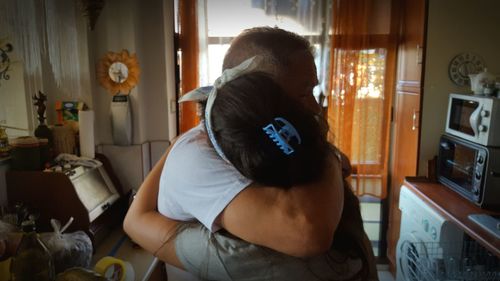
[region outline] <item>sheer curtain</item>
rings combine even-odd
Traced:
[[[85,20],[82,16],[76,1],[58,0],[0,0],[0,38],[12,43],[14,51],[19,57],[19,61],[13,62],[21,65],[23,74],[24,92],[26,99],[27,127],[32,131],[37,123],[30,97],[39,91],[46,92],[46,89],[50,89],[47,113],[53,110],[53,101],[57,99],[65,99],[70,100],[87,98],[91,88],[88,57],[87,34]]]
[[[330,127],[329,140],[337,146],[350,157],[353,165],[352,185],[357,196],[366,194],[385,199],[387,192],[388,156],[390,118],[390,112],[392,101],[395,70],[397,19],[397,9],[391,8],[393,0],[374,1],[368,0],[333,0],[332,51],[330,67],[330,86],[328,94],[328,106],[327,117]]]
[[[199,43],[198,36],[198,21],[197,12],[199,8],[198,5],[197,0],[181,0],[178,2],[179,12],[179,36],[180,62],[180,96],[198,87],[199,83],[198,64]],[[183,133],[196,125],[199,121],[196,111],[196,104],[192,102],[186,102],[179,105],[179,133]]]
[[[74,98],[80,98],[86,90],[81,84],[83,79],[87,82],[90,78],[82,70],[83,59],[80,58],[86,56],[88,52],[85,46],[87,39],[86,26],[75,1],[57,0],[25,0],[21,1],[11,0],[1,0],[0,5],[0,38],[5,37],[13,42],[14,46],[21,56],[27,82],[26,85],[31,95],[43,89],[43,80],[47,80],[49,75],[53,75],[53,79],[57,87],[67,96]],[[46,59],[48,59],[51,74],[44,73],[48,69],[42,69]]]

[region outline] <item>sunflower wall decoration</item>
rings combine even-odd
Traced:
[[[106,89],[111,95],[127,95],[130,93],[131,89],[135,87],[139,81],[140,71],[136,54],[130,55],[127,50],[123,50],[119,53],[109,52],[103,57],[100,60],[97,67],[97,75],[100,85]]]

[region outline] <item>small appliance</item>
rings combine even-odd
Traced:
[[[425,202],[415,193],[405,186],[401,186],[399,208],[401,212],[401,220],[400,237],[397,244],[396,253],[397,268],[396,281],[424,281],[493,280],[497,280],[500,275],[499,259],[493,255],[466,234],[455,223],[441,215],[440,211]]]
[[[450,188],[477,205],[482,208],[497,210],[500,209],[500,148],[482,146],[472,142],[448,135],[443,135],[440,140],[437,169],[438,180],[444,185]]]
[[[464,234],[457,226],[450,221],[444,218],[409,189],[403,185],[400,190],[399,208],[401,211],[401,218],[400,237],[398,241],[396,250],[397,262],[397,270],[396,281],[435,281],[445,265],[445,261],[449,259],[460,259]]]
[[[472,142],[486,146],[500,147],[500,98],[489,96],[482,96],[466,94],[450,94],[449,99],[446,125],[445,132],[452,135],[468,140]]]

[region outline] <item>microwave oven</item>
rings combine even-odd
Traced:
[[[445,133],[452,135],[468,140],[481,145],[487,146],[500,147],[500,99],[495,97],[473,95],[467,94],[450,94],[449,98]]]
[[[448,135],[444,135],[440,138],[437,171],[438,180],[444,185],[450,188],[477,205],[482,208],[497,210],[500,208],[500,148],[482,146],[472,142]]]

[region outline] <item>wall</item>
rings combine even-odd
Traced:
[[[69,75],[63,78],[64,85],[57,85],[52,65],[45,50],[54,50],[58,45],[57,40],[49,40],[46,35],[37,48],[28,49],[43,52],[37,62],[41,69],[34,78],[23,75],[23,58],[14,53],[12,59],[17,62],[12,65],[11,80],[7,81],[2,80],[0,90],[0,107],[9,106],[9,110],[5,114],[12,116],[18,112],[10,107],[14,102],[10,93],[16,93],[16,107],[24,101],[28,106],[19,110],[20,114],[36,110],[31,105],[31,98],[39,89],[47,95],[47,120],[50,126],[55,123],[56,115],[54,108],[55,101],[60,100],[66,101],[73,100],[83,101],[96,112],[96,144],[111,144],[112,140],[109,113],[111,97],[96,81],[96,66],[100,58],[109,51],[119,52],[124,49],[137,54],[141,71],[140,82],[130,93],[133,116],[133,144],[139,144],[150,141],[167,140],[175,136],[175,111],[169,111],[169,101],[175,101],[174,57],[173,38],[174,22],[173,1],[167,0],[107,0],[99,16],[94,31],[89,31],[86,25],[87,20],[79,10],[71,22],[64,21],[70,31],[77,30],[78,36],[72,37],[76,50],[71,55],[71,61],[64,61],[66,65],[80,65],[79,83],[82,92],[75,94],[75,88],[69,87]],[[44,1],[31,0],[38,4],[36,25],[45,27]],[[22,37],[16,28],[8,28],[0,30],[0,38],[12,36]],[[38,80],[34,88],[23,87],[30,84],[30,80]],[[55,5],[62,5],[66,0],[56,0]],[[20,14],[20,18],[29,17],[29,13]],[[64,15],[65,10],[58,10],[58,15]],[[67,17],[61,16],[60,20],[67,20]],[[14,45],[14,50],[22,48]],[[71,9],[66,13],[74,13]],[[66,37],[57,37],[62,40]],[[19,5],[20,10],[24,7]]]
[[[22,121],[30,126],[30,132],[20,132],[24,134],[32,133],[38,123],[33,121],[32,113],[36,110],[32,105],[31,97],[38,89],[47,94],[47,120],[49,125],[54,125],[56,117],[54,106],[56,100],[75,100],[84,101],[95,113],[95,142],[98,152],[104,153],[110,159],[114,169],[126,189],[138,188],[147,173],[164,152],[170,141],[176,134],[174,46],[174,3],[170,0],[106,0],[94,30],[90,31],[85,27],[86,19],[79,13],[76,25],[79,29],[77,46],[78,52],[72,59],[79,62],[81,73],[79,81],[82,89],[81,95],[77,96],[71,95],[71,90],[63,89],[56,84],[50,63],[45,54],[40,59],[41,72],[32,77],[23,76],[21,59],[11,73],[11,87],[2,80],[0,88],[0,118],[6,114],[9,120],[14,118],[16,114],[28,120]],[[131,53],[136,53],[141,71],[139,83],[130,93],[132,112],[133,140],[130,146],[113,146],[110,113],[111,96],[96,81],[96,67],[99,60],[108,51],[118,52],[125,48]],[[12,100],[5,92],[15,92],[19,100]],[[4,37],[3,30],[0,30],[0,38]],[[21,126],[16,123],[8,124],[12,126]],[[45,2],[36,1],[40,6]],[[51,41],[47,40],[47,44],[55,44]]]
[[[169,99],[173,94],[173,83],[166,83],[168,69],[173,67],[173,47],[169,46],[174,42],[172,35],[166,40],[165,29],[173,29],[173,20],[170,16],[171,10],[165,11],[162,0],[145,1],[129,0],[111,0],[106,2],[99,18],[95,29],[90,36],[89,43],[93,51],[91,55],[92,66],[90,70],[94,76],[94,88],[93,97],[97,120],[96,125],[96,140],[98,144],[112,144],[111,123],[109,115],[111,96],[99,85],[95,81],[95,67],[102,56],[109,51],[118,52],[126,48],[131,54],[136,52],[141,70],[140,81],[130,94],[133,118],[133,144],[139,144],[152,140],[167,140],[171,137],[168,130],[169,119],[176,117],[168,109]],[[169,25],[165,26],[164,21],[171,21]],[[163,19],[167,13],[169,18]],[[169,10],[171,5],[166,5]]]
[[[7,126],[15,127],[25,129],[29,128],[27,109],[27,101],[29,103],[26,98],[24,84],[23,66],[18,53],[14,47],[13,51],[8,53],[11,63],[7,73],[10,77],[9,80],[0,79],[0,124],[1,126],[3,120]],[[27,134],[27,131],[19,130],[7,129],[7,133],[9,137],[19,136]]]
[[[94,76],[93,101],[96,118],[95,126],[96,140],[98,151],[105,154],[110,160],[125,189],[138,188],[150,169],[164,152],[169,143],[168,140],[176,136],[176,120],[175,105],[172,109],[170,104],[175,103],[174,53],[173,41],[174,23],[173,2],[168,0],[151,0],[147,1],[131,0],[108,0],[97,22],[96,29],[89,34],[89,44],[91,64],[94,68],[89,69]],[[100,58],[108,51],[118,52],[125,48],[131,53],[136,53],[141,71],[140,80],[137,86],[131,91],[130,96],[132,115],[133,138],[131,146],[113,146],[110,113],[111,96],[96,81],[94,69]]]
[[[494,0],[430,0],[429,3],[424,90],[422,110],[420,150],[419,157],[419,175],[426,175],[427,167],[427,161],[437,154],[440,135],[444,133],[448,98],[449,93],[456,92],[468,92],[470,88],[457,86],[448,78],[448,65],[452,58],[461,52],[472,52],[481,56],[484,60],[489,72],[500,74],[500,36],[499,21],[500,1]]]
[[[0,38],[8,40],[13,46],[12,61],[11,80],[7,81],[0,88],[0,116],[3,108],[8,120],[9,125],[28,129],[28,131],[9,132],[10,136],[33,134],[34,129],[38,124],[35,113],[36,109],[33,105],[32,97],[40,91],[47,95],[46,110],[47,124],[55,124],[55,116],[54,105],[56,100],[80,100],[92,105],[91,95],[92,91],[89,76],[86,21],[77,7],[76,2],[60,0],[43,1],[33,0],[24,1],[0,1]]]

